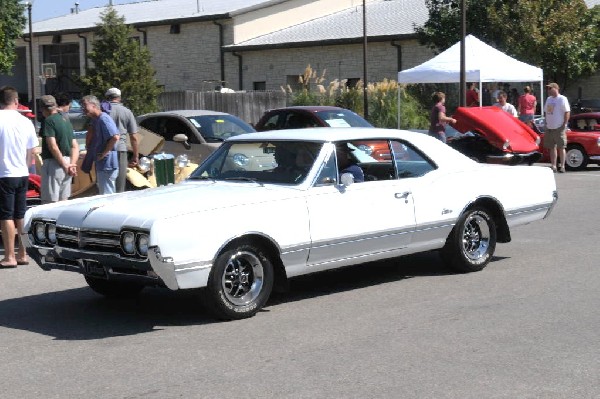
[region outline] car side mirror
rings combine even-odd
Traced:
[[[354,178],[352,174],[350,173],[343,173],[340,177],[340,183],[341,185],[346,187],[349,186],[354,183]]]
[[[191,145],[189,143],[187,135],[181,133],[173,136],[173,141],[177,142],[182,143],[182,144],[186,150],[190,150],[191,149]]]

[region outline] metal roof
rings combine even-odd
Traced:
[[[119,16],[124,16],[126,24],[142,25],[165,24],[169,21],[228,18],[235,15],[287,1],[288,0],[223,0],[219,1],[209,0],[151,0],[113,6]],[[100,14],[106,11],[107,6],[88,9],[58,17],[36,22],[32,24],[33,33],[37,34],[46,33],[50,34],[59,32],[82,31],[92,29],[101,22]]]
[[[232,50],[248,49],[253,47],[274,46],[287,44],[312,43],[328,41],[335,41],[353,39],[359,39],[363,37],[363,22],[362,5],[360,5],[271,33],[226,47]],[[389,37],[409,35],[414,34],[414,25],[423,25],[428,18],[428,11],[423,0],[380,0],[373,2],[367,3],[367,33],[370,38],[377,37]]]

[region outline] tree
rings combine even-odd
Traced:
[[[140,44],[138,40],[133,37],[133,29],[125,23],[124,17],[120,17],[113,8],[109,7],[101,16],[101,23],[97,25],[98,30],[96,34],[99,38],[93,42],[93,48],[89,55],[90,59],[93,63],[93,67],[87,68],[85,76],[81,76],[76,79],[84,92],[93,94],[101,98],[109,87],[118,87],[124,93],[124,103],[131,109],[134,114],[140,114],[157,111],[157,98],[160,91],[155,75],[155,71],[150,62],[151,58],[149,50]]]
[[[0,8],[2,11],[0,14],[0,73],[4,74],[11,73],[16,59],[15,44],[15,40],[22,36],[25,26],[26,19],[24,15],[25,7],[16,0],[0,0]]]
[[[525,62],[542,67],[547,78],[557,82],[563,87],[567,87],[569,82],[593,74],[598,68],[598,49],[600,45],[600,28],[597,10],[589,10],[583,0],[466,0],[467,31],[504,52]],[[422,26],[416,28],[420,42],[440,52],[460,40],[460,15],[459,0],[425,0],[429,11],[429,20]]]

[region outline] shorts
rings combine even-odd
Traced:
[[[41,203],[48,203],[66,200],[71,196],[71,190],[72,178],[58,163],[54,158],[44,159],[41,172]],[[63,157],[69,164],[70,162],[70,157]]]
[[[544,148],[551,149],[555,147],[560,148],[565,148],[567,144],[566,128],[562,128],[554,129],[547,128],[544,137]]]
[[[27,208],[26,197],[29,176],[24,176],[22,177],[8,177],[0,178],[0,220],[16,220],[23,219]]]
[[[523,114],[519,115],[519,120],[523,121],[521,122],[526,122],[533,121],[534,117],[534,115],[532,114]]]

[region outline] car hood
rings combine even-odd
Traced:
[[[458,122],[452,126],[461,133],[472,132],[477,132],[487,139],[490,144],[502,151],[504,144],[508,141],[511,145],[504,151],[519,153],[526,153],[539,150],[537,134],[523,122],[495,106],[488,107],[459,107],[456,111],[453,116]]]
[[[187,181],[178,184],[118,194],[90,197],[34,207],[28,213],[26,217],[27,223],[33,218],[42,218],[48,220],[56,220],[57,225],[78,228],[100,230],[109,232],[118,231],[124,226],[142,228],[150,228],[154,220],[162,219],[215,209],[267,202],[279,201],[300,195],[300,190],[296,188],[271,185],[262,185],[250,182],[227,182]]]

